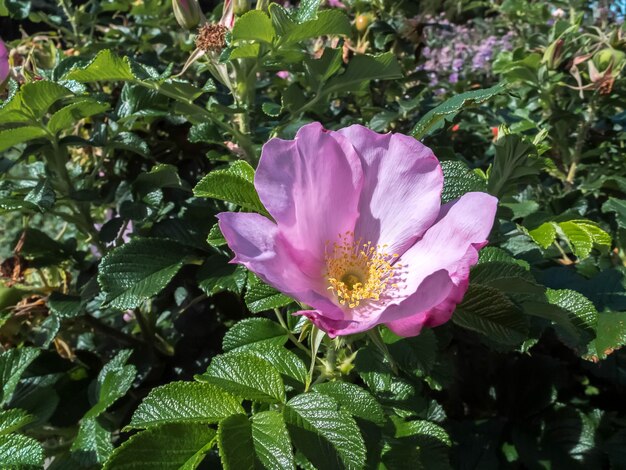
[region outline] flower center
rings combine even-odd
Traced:
[[[340,304],[347,305],[351,308],[357,307],[361,302],[369,300],[378,301],[390,287],[395,288],[398,284],[392,283],[394,276],[401,265],[392,263],[400,256],[396,254],[388,255],[385,251],[388,245],[379,245],[375,246],[370,242],[365,242],[361,239],[355,240],[353,231],[340,235],[338,242],[327,242],[325,259],[327,271],[326,275],[329,285],[328,289],[334,292]]]

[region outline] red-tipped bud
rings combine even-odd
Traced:
[[[172,0],[172,5],[175,17],[179,25],[186,30],[191,30],[196,29],[202,20],[203,16],[200,6],[197,0]]]

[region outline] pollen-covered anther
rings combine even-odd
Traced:
[[[354,308],[366,301],[378,301],[384,296],[389,296],[389,289],[397,289],[398,285],[397,280],[398,269],[402,266],[393,264],[399,254],[386,254],[387,245],[374,245],[370,242],[365,242],[361,239],[354,240],[354,232],[347,232],[339,236],[339,241],[334,243],[327,242],[325,258],[327,271],[326,275],[329,285],[328,289],[336,294],[339,304]]]
[[[228,28],[221,24],[204,24],[199,28],[196,40],[196,47],[206,52],[219,52],[223,50],[226,44],[226,33],[228,32]]]

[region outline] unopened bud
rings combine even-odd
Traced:
[[[197,0],[172,0],[172,5],[175,17],[179,25],[186,30],[193,30],[199,25],[202,20],[203,16],[200,6]]]
[[[234,0],[234,13],[237,15],[242,15],[247,12],[251,9],[251,0]]]
[[[610,67],[614,70],[618,70],[622,68],[622,67],[626,61],[626,53],[620,50],[608,47],[610,48],[605,48],[599,51],[594,55],[593,60],[599,71],[602,72]]]
[[[228,28],[221,24],[205,24],[200,27],[196,41],[196,46],[197,48],[206,52],[220,52],[226,46],[226,33],[228,32]]]
[[[4,43],[0,38],[0,92],[3,90],[8,79],[10,72],[9,55],[9,51]]]
[[[556,69],[560,64],[563,58],[564,46],[565,43],[564,40],[559,38],[549,45],[546,49],[543,57],[542,62],[547,64],[548,68],[552,69]]]

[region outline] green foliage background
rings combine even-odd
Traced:
[[[45,1],[0,0],[0,31],[11,50],[12,77],[0,97],[0,345],[0,467],[5,468],[162,468],[289,469],[502,468],[519,469],[626,468],[626,353],[621,348],[626,341],[626,168],[624,156],[626,34],[622,3],[570,1],[528,2],[346,0],[341,7],[305,0],[294,6],[236,1],[236,22],[222,51],[187,64],[195,49],[194,35],[179,29],[167,0]],[[385,329],[332,341],[291,314],[299,306],[242,268],[227,263],[231,256],[213,216],[224,209],[266,213],[252,183],[262,144],[272,137],[291,138],[300,126],[314,119],[333,129],[360,122],[376,130],[409,133],[430,146],[442,161],[445,178],[443,202],[471,191],[486,191],[500,198],[497,224],[471,275],[470,289],[449,323],[405,340]],[[424,64],[452,44],[442,32],[460,38],[484,30],[496,38],[510,32],[511,46],[495,49],[483,68],[463,63],[455,80],[444,66],[434,72]],[[222,4],[200,2],[209,22],[220,20]]]

